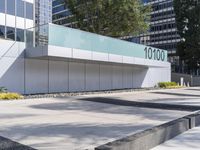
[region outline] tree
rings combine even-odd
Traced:
[[[178,43],[177,49],[177,53],[180,57],[180,59],[184,61],[189,67],[189,69],[194,71],[195,70],[199,67],[200,59],[200,0],[174,0],[174,7],[176,16],[176,20],[178,32],[180,36],[182,39],[182,41]]]
[[[99,34],[115,37],[119,37],[138,34],[139,33],[146,32],[149,26],[148,22],[150,18],[150,6],[144,6],[144,4],[140,1],[142,0],[65,0],[67,6],[71,12],[73,16],[71,19],[72,22],[76,22],[77,28],[87,31],[92,32]]]

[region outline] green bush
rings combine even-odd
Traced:
[[[23,96],[17,93],[11,93],[7,92],[9,93],[0,93],[0,101],[1,99],[4,100],[17,99],[22,99],[23,97]]]
[[[158,85],[160,88],[165,88],[174,87],[178,86],[176,82],[159,82]]]

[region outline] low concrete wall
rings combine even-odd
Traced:
[[[93,91],[97,91],[119,89],[125,89],[140,88],[153,87],[159,82],[170,81],[170,66],[167,62],[167,66],[163,67],[163,62],[159,62],[160,67],[155,67],[149,66],[143,61],[142,65],[133,65],[127,64],[106,62],[90,60],[72,59],[64,59],[53,57],[32,59],[26,58],[25,43],[6,40],[0,40],[0,83],[0,87],[6,87],[9,91],[14,92],[18,92],[24,94],[52,93],[67,92]]]
[[[200,77],[198,76],[194,76],[192,79],[192,86],[200,86]]]
[[[180,81],[181,78],[183,78],[186,85],[187,85],[187,83],[191,84],[189,85],[192,86],[192,76],[190,75],[178,73],[172,73],[171,77],[171,81],[181,84]]]
[[[144,131],[122,139],[117,140],[95,148],[95,150],[148,150],[156,146],[161,144],[166,141],[171,139],[180,134],[196,126],[199,126],[200,124],[200,114],[198,113],[194,113],[194,114],[183,117],[178,119],[161,125]]]

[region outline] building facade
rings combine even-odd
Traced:
[[[167,50],[169,55],[169,61],[173,63],[177,62],[178,58],[176,55],[176,47],[177,43],[181,40],[179,35],[178,35],[176,26],[175,15],[173,5],[173,0],[143,0],[144,5],[151,5],[152,7],[152,11],[150,14],[151,18],[150,23],[150,28],[148,32],[135,37],[124,37],[123,39],[133,42],[146,45],[151,46],[158,48]],[[70,22],[71,13],[64,3],[64,0],[54,0],[53,3],[53,23],[70,27],[76,27],[74,22]]]
[[[154,87],[159,82],[166,81],[170,81],[170,65],[167,61],[167,52],[164,50],[120,40],[95,34],[50,23],[40,24],[42,15],[38,9],[49,10],[51,3],[36,4],[36,1],[30,0],[1,0],[0,11],[1,38],[0,39],[0,87],[5,87],[12,92],[18,92],[24,94],[49,93],[66,92],[91,91],[108,90],[116,89],[137,88]],[[45,32],[45,38],[40,34],[41,30]],[[18,28],[21,31],[19,35]]]
[[[17,41],[24,41],[24,29],[27,29],[33,27],[34,23],[34,7],[33,0],[1,0],[0,3],[0,37],[6,39]]]
[[[134,42],[151,46],[162,49],[166,49],[168,51],[169,59],[173,66],[178,64],[178,58],[176,55],[176,48],[177,44],[181,39],[177,31],[175,16],[175,14],[173,4],[173,0],[146,0],[144,5],[151,5],[152,7],[150,26],[149,30],[146,34],[142,34],[138,36],[134,37],[131,37],[127,40]]]
[[[69,27],[75,27],[75,23],[73,22],[71,22],[70,17],[71,19],[72,15],[69,9],[66,7],[65,0],[53,0],[52,5],[52,19],[53,23],[60,25],[63,25]]]

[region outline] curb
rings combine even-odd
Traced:
[[[0,136],[0,149],[3,150],[37,150],[35,149],[30,147],[16,142],[6,138]]]
[[[200,112],[197,112],[169,122],[143,131],[127,137],[111,142],[108,143],[95,148],[95,150],[148,150],[163,143],[168,140],[169,140],[182,133],[192,128],[200,125]]]

